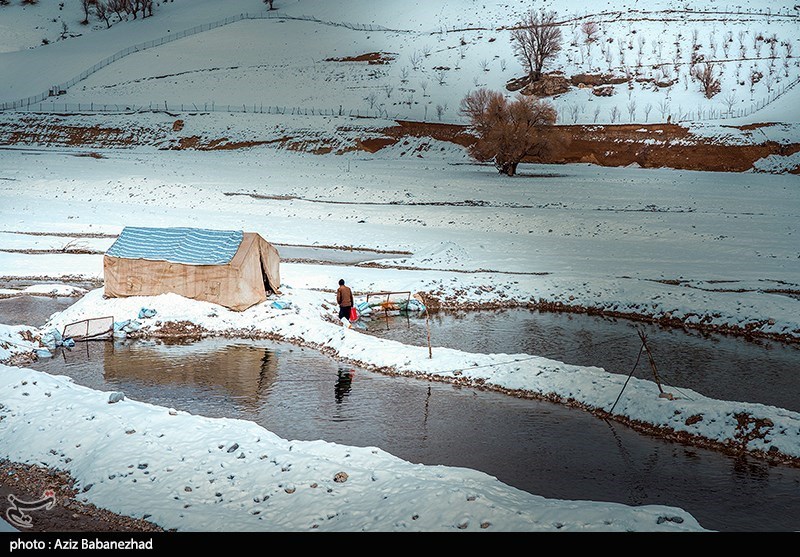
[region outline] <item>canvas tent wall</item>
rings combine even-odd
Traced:
[[[277,293],[280,287],[279,256],[277,249],[257,233],[191,228],[159,228],[125,227],[117,239],[104,256],[105,295],[109,297],[152,296],[170,292],[194,299],[216,303],[237,311],[241,311],[267,299],[268,293]]]

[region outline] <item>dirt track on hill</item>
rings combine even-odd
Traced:
[[[541,130],[555,147],[547,157],[524,161],[548,164],[585,163],[614,167],[636,165],[646,168],[671,168],[687,170],[738,172],[752,170],[756,161],[770,155],[788,156],[800,151],[800,143],[781,143],[763,140],[759,129],[770,124],[754,124],[730,129],[737,137],[736,141],[697,135],[677,124],[620,124],[616,125],[577,125],[555,126]],[[60,146],[94,148],[127,148],[139,145],[150,145],[164,149],[187,150],[225,150],[249,148],[271,144],[284,148],[321,154],[354,151],[376,152],[389,146],[402,145],[410,138],[429,138],[466,147],[475,140],[465,126],[424,122],[398,121],[393,126],[375,129],[370,138],[352,140],[349,145],[333,147],[335,140],[316,137],[312,139],[288,132],[279,139],[255,136],[245,140],[234,140],[224,137],[206,137],[184,133],[185,120],[194,116],[185,115],[173,121],[147,127],[86,126],[84,117],[77,115],[45,115],[27,114],[18,119],[0,120],[0,145],[27,146]],[[410,141],[408,155],[425,157],[426,144],[418,142],[412,147]],[[796,174],[800,173],[799,165],[788,170]],[[353,128],[341,127],[352,134]]]

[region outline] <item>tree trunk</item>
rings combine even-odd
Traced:
[[[510,163],[501,163],[495,165],[499,173],[504,174],[511,177],[515,175],[518,163]]]

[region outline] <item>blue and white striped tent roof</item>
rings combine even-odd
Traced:
[[[192,265],[219,265],[229,263],[236,253],[243,239],[243,232],[190,228],[161,228],[125,227],[106,254],[113,257],[132,259],[141,259],[163,261]]]

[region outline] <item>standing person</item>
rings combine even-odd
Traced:
[[[346,318],[349,323],[351,310],[354,304],[353,294],[351,289],[345,285],[344,279],[340,279],[338,283],[339,285],[337,292],[337,303],[339,306],[339,319]]]

